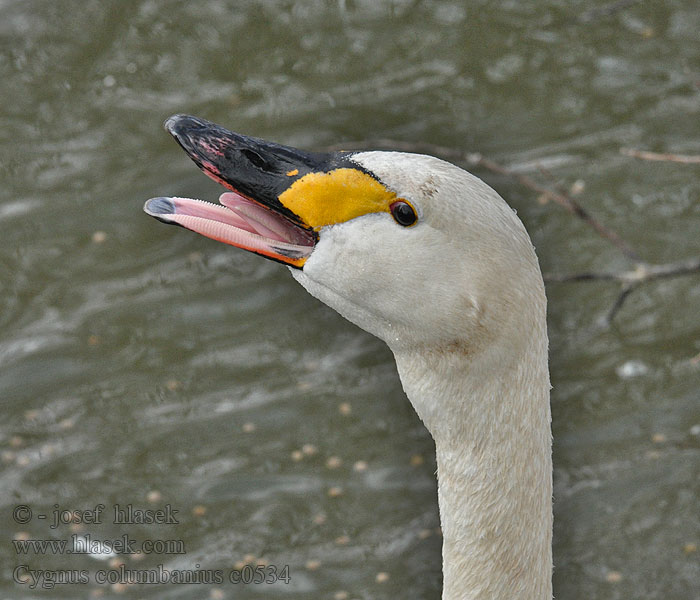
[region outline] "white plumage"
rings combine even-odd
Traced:
[[[546,304],[543,282],[533,246],[520,220],[496,192],[474,176],[453,165],[429,156],[388,152],[313,154],[235,133],[196,117],[177,115],[167,120],[166,127],[204,172],[233,191],[221,195],[222,206],[186,198],[155,198],[146,202],[145,212],[165,222],[179,225],[289,265],[294,278],[312,294],[357,325],[385,341],[394,354],[404,390],[435,441],[438,470],[438,495],[443,538],[444,600],[551,600],[552,478]]]
[[[359,326],[384,340],[393,352],[405,392],[435,440],[438,466],[438,491],[443,540],[444,600],[507,599],[549,600],[551,596],[552,475],[545,294],[539,267],[529,236],[512,209],[486,184],[458,167],[428,156],[383,152],[355,154],[354,159],[416,208],[419,219],[414,227],[399,228],[388,213],[370,214],[320,230],[319,242],[302,270],[291,269],[293,275],[310,293]]]

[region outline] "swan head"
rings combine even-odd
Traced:
[[[454,351],[469,356],[500,342],[502,354],[510,336],[535,312],[544,314],[544,297],[538,264],[528,235],[512,209],[484,182],[456,166],[430,156],[394,152],[312,153],[236,134],[209,122],[179,114],[166,120],[166,128],[205,173],[231,190],[221,195],[219,205],[183,198],[154,198],[145,203],[145,211],[159,220],[178,225],[288,265],[297,281],[316,297],[354,323],[385,341],[394,352]]]
[[[183,198],[153,198],[144,207],[147,214],[288,265],[295,279],[309,292],[354,323],[384,340],[394,353],[404,390],[435,440],[439,477],[438,486],[443,539],[444,599],[470,596],[551,598],[551,462],[544,288],[534,250],[522,223],[496,192],[466,171],[430,156],[390,152],[311,153],[236,134],[203,120],[181,115],[169,118],[165,126],[205,173],[228,188],[217,204]]]

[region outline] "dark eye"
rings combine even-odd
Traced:
[[[408,227],[414,224],[417,220],[417,216],[412,206],[407,201],[399,200],[390,205],[390,210],[393,217],[397,223],[405,227]]]

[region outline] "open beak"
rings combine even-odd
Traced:
[[[296,268],[302,268],[313,251],[321,230],[370,213],[390,212],[396,194],[346,152],[314,153],[231,132],[213,123],[187,115],[175,115],[166,121],[165,126],[194,162],[210,177],[230,190],[220,196],[218,204],[188,198],[162,197],[149,199],[143,207],[146,213],[165,223],[176,224],[211,238],[261,255]]]
[[[165,122],[165,128],[171,133],[193,161],[210,177],[230,190],[220,195],[219,205],[195,199],[172,197],[152,198],[145,203],[144,209],[146,213],[165,223],[176,224],[216,240],[241,248],[300,269],[314,249],[318,234],[313,227],[280,201],[280,197],[298,180],[310,173],[326,172],[337,166],[333,154],[312,153],[231,132],[213,123],[187,115],[174,115]]]

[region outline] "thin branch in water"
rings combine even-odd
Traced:
[[[656,265],[644,265],[645,272],[644,275],[644,280],[650,280],[677,276],[700,272],[700,258],[692,258],[672,263],[668,263]]]
[[[659,279],[687,275],[693,273],[700,273],[700,257],[686,260],[658,265],[651,265],[643,263],[638,263],[633,270],[618,272],[585,272],[567,275],[555,274],[545,274],[544,279],[548,282],[570,282],[574,281],[609,280],[621,282],[622,286],[621,292],[608,313],[602,320],[603,325],[609,326],[631,293],[645,283]]]
[[[570,274],[545,274],[544,279],[548,282],[564,282],[598,280],[617,281],[626,284],[644,283],[658,279],[685,275],[693,273],[700,273],[700,258],[693,258],[675,262],[656,265],[644,263],[637,263],[633,269],[619,272],[585,272]]]
[[[622,273],[604,272],[579,272],[581,273],[567,274],[545,273],[543,276],[544,281],[548,283],[553,282],[559,283],[583,281],[601,280],[616,281],[621,281]]]
[[[684,164],[700,164],[700,155],[686,155],[663,153],[659,153],[628,148],[621,148],[620,153],[624,155],[649,161],[657,161],[672,162]]]
[[[611,325],[613,320],[622,307],[625,301],[633,291],[639,287],[642,283],[624,283],[622,287],[621,291],[613,305],[603,319],[603,323],[607,328]]]
[[[547,179],[548,179],[553,188],[559,193],[566,196],[568,192],[564,188],[559,182],[554,174],[550,170],[539,163],[536,164],[536,165],[539,172]]]
[[[640,255],[615,232],[605,226],[596,219],[575,200],[566,194],[554,191],[538,183],[526,175],[517,173],[491,160],[479,155],[478,160],[472,163],[485,168],[493,172],[513,178],[525,187],[547,197],[566,209],[592,227],[599,235],[612,243],[627,257],[635,261],[641,261]]]

